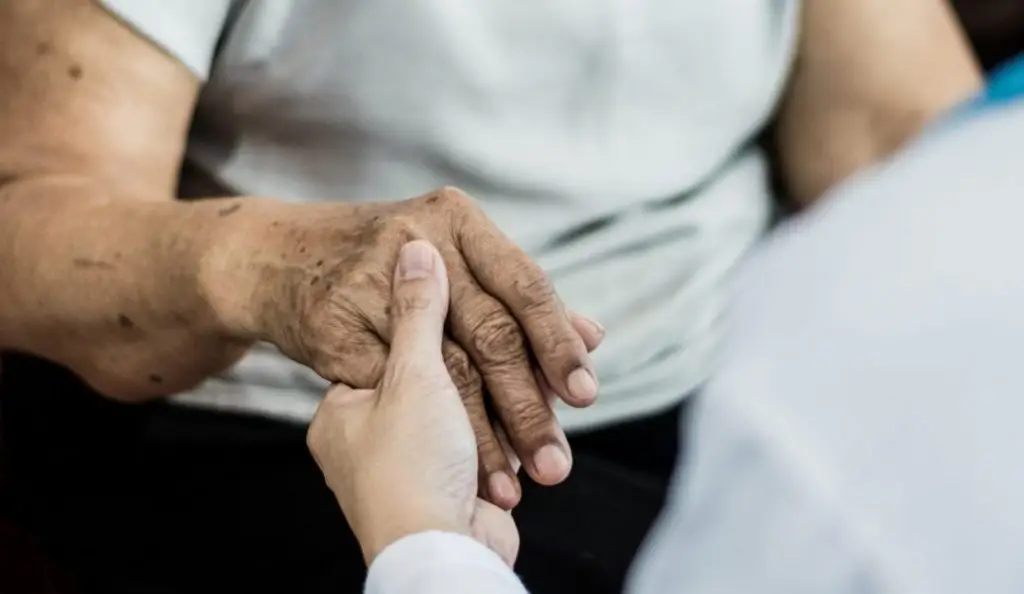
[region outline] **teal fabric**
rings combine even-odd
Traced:
[[[951,109],[949,114],[945,117],[940,118],[923,133],[928,136],[945,131],[954,126],[963,119],[980,113],[1018,102],[1024,102],[1024,53],[1004,63],[991,72],[986,82],[985,88],[975,97]]]
[[[1024,55],[1020,55],[994,70],[990,76],[985,89],[982,93],[972,104],[973,109],[985,109],[1015,101],[1024,100]]]

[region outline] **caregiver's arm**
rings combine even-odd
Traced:
[[[365,590],[366,594],[529,594],[514,573],[497,555],[482,544],[467,536],[440,531],[415,533],[388,546],[370,566]]]
[[[802,206],[810,205],[830,187],[860,169],[888,156],[930,122],[980,89],[983,77],[955,15],[945,0],[814,0],[803,3],[801,34],[794,71],[779,113],[775,135],[782,178],[791,197]]]

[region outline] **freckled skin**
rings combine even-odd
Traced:
[[[31,2],[0,2],[0,237],[0,287],[0,348],[34,353],[69,367],[97,390],[115,399],[136,401],[186,390],[237,361],[256,340],[267,340],[329,380],[370,388],[380,380],[390,338],[387,307],[397,252],[409,239],[428,239],[442,252],[450,273],[453,299],[443,351],[480,441],[481,476],[503,471],[516,480],[492,427],[502,425],[536,479],[550,484],[564,477],[532,468],[529,455],[548,443],[569,449],[535,378],[534,364],[542,367],[550,382],[568,398],[566,373],[581,368],[593,373],[583,334],[589,326],[568,312],[537,265],[497,230],[469,197],[449,187],[398,203],[295,205],[270,198],[242,197],[175,200],[176,183],[200,82],[182,65],[104,11],[94,0],[38,0]]]
[[[587,324],[567,311],[536,264],[504,237],[468,197],[451,188],[402,202],[375,204],[292,205],[269,198],[216,198],[176,201],[177,180],[200,83],[182,64],[105,12],[95,0],[0,1],[0,263],[0,348],[34,353],[71,368],[101,393],[124,400],[141,400],[183,391],[237,361],[256,340],[267,340],[328,378],[368,388],[379,378],[390,335],[386,306],[397,249],[411,238],[429,239],[442,253],[451,279],[451,306],[443,348],[446,364],[462,395],[479,441],[482,473],[508,470],[486,411],[489,403],[529,472],[542,482],[557,482],[559,475],[540,476],[529,455],[545,443],[566,444],[532,372],[535,361],[554,391],[572,404],[589,402],[569,395],[567,375],[581,367],[589,371]],[[972,93],[981,81],[945,4],[891,0],[822,0],[809,3],[802,15],[798,68],[785,93],[774,133],[782,175],[795,199],[806,204],[850,173],[887,155],[931,118]],[[119,313],[134,322],[130,333],[117,322]],[[906,72],[914,72],[914,85],[906,85]]]

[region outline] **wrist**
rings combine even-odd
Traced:
[[[406,509],[398,511],[390,509],[381,511],[378,517],[362,518],[351,518],[350,523],[360,545],[367,567],[389,546],[405,537],[424,532],[438,531],[471,536],[471,530],[468,523],[419,509]],[[383,505],[376,505],[374,509],[380,509]]]
[[[394,524],[387,526],[379,526],[372,532],[356,535],[363,558],[369,567],[380,554],[390,546],[404,538],[423,533],[437,532],[442,533],[449,533],[471,537],[469,526],[461,526],[454,523],[422,517],[409,517],[401,520],[393,519]]]
[[[222,200],[213,201],[208,205],[218,211],[210,230],[210,237],[200,258],[199,275],[201,291],[218,322],[219,330],[229,337],[247,340],[265,339],[263,319],[266,301],[264,297],[267,285],[273,283],[273,279],[266,277],[264,263],[273,258],[280,259],[278,229],[290,205],[270,199],[240,198],[241,204],[230,204]]]

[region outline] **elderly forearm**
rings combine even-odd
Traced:
[[[98,185],[80,176],[13,177],[0,188],[0,284],[0,350],[18,350],[45,357],[70,367],[100,391],[117,398],[134,398],[165,394],[186,388],[225,366],[244,352],[246,344],[229,339],[222,333],[220,315],[210,298],[217,264],[214,249],[225,219],[238,207],[234,199],[184,203],[165,200],[111,200]]]

